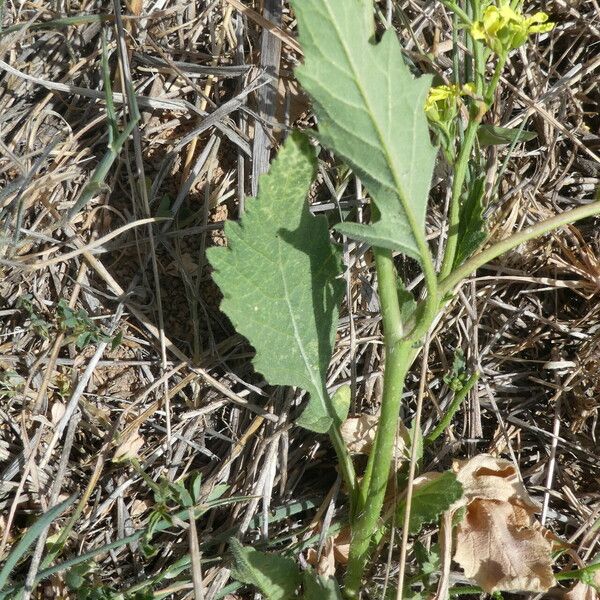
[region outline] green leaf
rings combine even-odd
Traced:
[[[258,198],[249,201],[240,223],[228,222],[224,225],[229,248],[210,248],[206,255],[215,270],[213,276],[224,296],[221,306],[239,332],[247,338],[256,350],[254,365],[270,384],[297,386],[309,392],[310,402],[296,423],[310,430],[325,433],[330,427],[335,414],[325,387],[326,370],[331,357],[338,316],[338,305],[344,293],[344,282],[335,279],[341,272],[340,254],[330,244],[326,216],[312,217],[306,199],[316,168],[315,154],[306,138],[295,132],[288,140],[273,163],[269,173],[260,179]]]
[[[233,578],[243,583],[255,586],[269,600],[288,600],[294,597],[296,589],[301,581],[301,575],[298,567],[292,559],[273,553],[263,553],[252,548],[243,546],[237,539],[233,538],[230,541],[230,547],[235,560],[235,566],[232,572]]]
[[[345,383],[337,389],[331,399],[332,405],[339,423],[343,423],[347,419],[351,403],[351,387]]]
[[[500,127],[486,124],[479,125],[477,133],[479,143],[483,146],[509,144],[515,142],[524,142],[532,140],[537,137],[537,133],[530,131],[518,129]]]
[[[466,362],[464,354],[461,348],[456,348],[454,355],[451,371],[444,374],[443,381],[455,392],[461,392],[469,377],[466,367]]]
[[[418,306],[412,293],[406,289],[404,283],[400,277],[397,278],[397,292],[401,315],[401,321],[403,324],[408,323]]]
[[[311,570],[304,571],[303,584],[304,594],[303,596],[304,600],[342,600],[341,592],[337,581],[332,577],[326,578],[315,573]]]
[[[12,570],[27,551],[31,545],[35,542],[45,529],[69,507],[75,501],[75,496],[71,496],[70,498],[55,506],[39,517],[35,523],[31,526],[16,545],[6,560],[0,572],[0,590],[3,590],[10,575]],[[0,593],[0,598],[4,596]]]
[[[434,521],[455,502],[463,496],[463,487],[452,472],[444,472],[442,473],[428,473],[426,478],[420,483],[417,479],[413,492],[409,528],[411,535],[419,532],[423,525]],[[406,501],[402,499],[397,508],[397,516],[398,522],[403,522],[406,505]]]
[[[452,516],[452,527],[456,526],[463,521],[466,517],[466,506],[461,506],[456,510]]]
[[[481,245],[487,237],[485,222],[483,216],[484,179],[481,178],[473,182],[468,195],[464,203],[461,208],[459,220],[457,249],[454,264],[454,268],[458,267],[474,253]]]
[[[408,429],[408,433],[409,445],[407,445],[407,452],[410,452],[410,448],[412,448],[413,442],[416,434],[416,445],[417,449],[416,454],[416,460],[419,461],[423,458],[424,450],[423,434],[420,426],[413,422],[411,426]]]
[[[342,233],[375,246],[399,250],[419,260],[420,254],[415,237],[424,238],[426,207],[436,154],[430,140],[424,109],[425,99],[432,79],[428,75],[415,80],[403,60],[400,44],[393,29],[386,31],[380,43],[374,44],[372,39],[374,31],[372,0],[291,0],[298,22],[300,42],[304,51],[305,63],[295,71],[299,81],[312,98],[319,123],[319,140],[346,161],[361,179],[378,207],[379,220],[371,225],[345,223],[335,228]]]
[[[67,571],[65,575],[65,581],[68,587],[73,591],[75,591],[83,587],[86,582],[86,576],[91,570],[91,563],[85,563],[83,564],[77,565]]]
[[[423,580],[440,571],[440,556],[438,544],[434,544],[428,549],[418,540],[416,540],[414,546],[415,557],[418,562],[418,570]]]

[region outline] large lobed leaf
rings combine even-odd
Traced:
[[[403,60],[400,46],[394,30],[387,31],[379,44],[373,43],[373,0],[292,0],[298,23],[300,41],[305,55],[305,64],[296,70],[296,75],[313,100],[315,111],[319,120],[319,137],[323,144],[345,160],[362,180],[377,206],[380,215],[378,221],[371,225],[345,223],[336,229],[354,238],[365,241],[373,245],[401,251],[419,260],[420,255],[413,232],[424,236],[427,201],[436,153],[430,141],[424,109],[425,98],[431,81],[429,75],[414,79]]]
[[[306,199],[316,168],[316,156],[306,138],[296,132],[288,140],[273,163],[269,173],[260,178],[258,198],[250,200],[240,223],[228,222],[224,226],[229,248],[211,248],[206,254],[215,271],[213,276],[224,296],[221,306],[239,332],[247,338],[256,350],[254,366],[272,385],[288,385],[300,387],[310,394],[310,402],[296,423],[315,432],[325,432],[331,427],[333,410],[325,388],[325,375],[331,356],[338,315],[338,305],[343,295],[344,287],[342,280],[335,280],[342,270],[339,254],[330,243],[326,216],[311,217]]]

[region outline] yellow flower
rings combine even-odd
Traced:
[[[500,6],[489,6],[485,9],[481,20],[471,24],[471,33],[474,39],[482,41],[490,48],[499,55],[505,55],[510,51],[523,45],[531,34],[546,32],[552,30],[555,24],[548,21],[548,15],[543,12],[538,12],[530,16],[526,16],[514,10],[506,0],[500,0]]]
[[[458,85],[442,85],[430,88],[430,90],[425,105],[425,112],[428,119],[433,122],[442,122],[450,120],[456,113],[456,108],[457,100],[460,95],[460,89]]]
[[[458,105],[460,97],[464,95],[468,95],[472,96],[474,92],[474,85],[470,82],[461,87],[457,84],[447,85],[442,85],[430,88],[428,96],[425,105],[425,112],[428,119],[433,123],[444,124],[448,124],[456,117],[458,110]]]

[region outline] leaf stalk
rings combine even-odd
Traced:
[[[443,279],[439,285],[439,293],[442,298],[452,292],[453,288],[469,276],[480,267],[521,244],[552,231],[585,218],[600,214],[600,200],[566,211],[551,218],[538,223],[512,235],[496,243],[473,256]]]

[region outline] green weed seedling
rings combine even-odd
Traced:
[[[106,335],[84,309],[72,309],[66,300],[62,299],[57,303],[53,318],[47,320],[40,314],[36,308],[31,295],[27,294],[21,297],[16,306],[27,315],[29,328],[37,335],[45,339],[49,339],[51,334],[63,333],[68,343],[73,342],[78,349],[82,349],[100,342],[110,343],[113,350],[122,342],[122,333],[120,332],[113,336]]]
[[[292,597],[319,598],[358,598],[363,584],[363,575],[382,527],[382,507],[390,473],[404,380],[436,318],[453,298],[457,287],[479,267],[523,243],[569,223],[600,213],[600,202],[585,205],[529,227],[501,241],[486,245],[482,147],[496,143],[515,143],[531,138],[525,130],[505,130],[481,124],[494,100],[500,76],[511,51],[526,43],[530,35],[553,29],[545,14],[523,15],[516,2],[468,0],[468,12],[450,0],[442,2],[453,11],[471,54],[465,68],[452,74],[453,82],[432,88],[432,76],[414,77],[405,61],[396,33],[392,28],[375,41],[372,0],[292,0],[305,61],[295,74],[312,101],[319,126],[314,135],[322,147],[332,152],[356,173],[372,200],[370,224],[343,222],[335,227],[336,233],[369,245],[374,256],[385,346],[385,369],[378,430],[361,483],[339,431],[349,408],[341,397],[331,397],[325,384],[344,290],[340,250],[332,240],[325,216],[312,217],[306,200],[318,167],[315,149],[304,134],[292,132],[260,184],[258,198],[249,201],[240,222],[226,222],[227,248],[209,248],[208,258],[223,296],[222,309],[255,349],[254,367],[273,385],[294,386],[308,392],[308,402],[295,423],[318,434],[328,434],[335,449],[348,492],[349,522],[352,533],[349,560],[343,585],[309,571],[301,573],[292,557],[268,555],[232,542],[237,580],[257,586],[268,599],[281,600]],[[453,173],[450,205],[446,225],[447,236],[440,268],[434,263],[425,230],[429,193],[438,150],[432,139],[439,145]],[[461,492],[452,472],[433,478],[422,492],[398,508],[397,519],[409,534],[437,518]],[[447,382],[457,396],[444,418],[425,443],[442,434],[463,398],[476,382],[477,374],[467,375],[458,356]],[[393,258],[400,253],[415,260],[423,273],[424,291],[419,299],[407,292],[396,271]],[[418,421],[412,427],[419,434]]]
[[[51,325],[38,311],[35,306],[33,300],[33,296],[30,294],[25,294],[19,298],[15,306],[27,315],[29,321],[28,326],[35,334],[45,339],[48,339]]]

